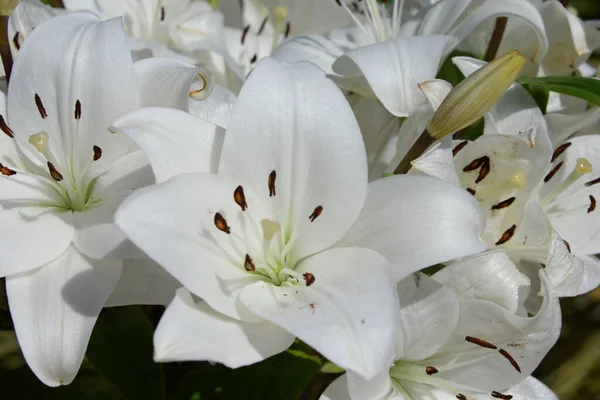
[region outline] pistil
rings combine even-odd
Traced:
[[[592,172],[592,165],[587,159],[583,158],[578,158],[575,166],[573,170],[565,180],[554,190],[550,192],[541,200],[540,205],[546,205],[553,201],[561,194],[565,191],[578,180],[582,176]]]

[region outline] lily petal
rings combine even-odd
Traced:
[[[485,216],[477,201],[466,191],[452,184],[431,177],[412,175],[402,175],[384,178],[370,183],[366,201],[358,221],[341,241],[339,245],[370,248],[383,254],[392,265],[394,278],[398,281],[418,270],[437,263],[477,253],[488,247],[479,237],[485,226]]]
[[[395,287],[390,277],[389,265],[379,254],[365,249],[353,248],[338,248],[325,251],[309,258],[296,269],[300,273],[312,273],[316,281],[309,286],[303,284],[277,287],[260,281],[241,290],[240,299],[252,312],[282,327],[314,348],[337,365],[355,372],[365,379],[371,379],[389,364],[398,325],[397,302]]]
[[[257,64],[241,91],[227,130],[218,174],[241,180],[241,185],[253,188],[262,199],[270,199],[268,180],[272,172],[276,173],[274,202],[282,213],[288,214],[282,225],[295,227],[294,260],[322,250],[337,242],[356,220],[362,206],[367,188],[367,167],[363,140],[351,109],[340,90],[316,66],[305,62],[286,65],[268,58]],[[312,223],[309,217],[319,205],[323,211],[317,220]]]
[[[121,131],[132,139],[146,154],[150,162],[157,183],[161,183],[177,175],[192,172],[216,172],[224,136],[224,129],[179,110],[164,108],[145,108],[130,113],[116,121],[113,125],[115,129]]]
[[[295,337],[277,326],[269,322],[247,323],[227,317],[217,312],[208,306],[206,302],[194,302],[190,293],[186,289],[182,288],[176,291],[176,296],[164,313],[154,335],[154,359],[159,362],[196,360],[209,361],[221,363],[230,368],[236,368],[255,363],[286,350],[293,342]]]
[[[8,33],[9,43],[13,57],[17,55],[21,45],[34,28],[46,21],[62,13],[61,10],[54,8],[35,0],[21,0],[17,6],[10,15],[8,27]]]
[[[67,385],[73,380],[81,364],[94,323],[105,301],[116,284],[121,272],[121,261],[94,261],[85,257],[71,246],[57,259],[36,270],[7,278],[6,287],[12,317],[19,342],[27,363],[39,379],[49,386]]]

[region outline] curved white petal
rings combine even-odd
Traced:
[[[173,58],[153,57],[139,61],[134,64],[139,83],[139,98],[141,107],[167,107],[176,108],[184,111],[188,111],[188,102],[191,84],[196,79],[202,79],[197,76],[198,68],[184,61]]]
[[[458,297],[448,288],[423,274],[419,274],[415,277],[417,285],[416,290],[409,296],[403,295],[399,285],[400,306],[401,304],[400,316],[401,340],[396,341],[402,345],[396,352],[396,358],[406,360],[423,360],[435,354],[445,343],[450,337],[459,319],[459,304]],[[406,279],[414,279],[410,277]]]
[[[77,373],[85,353],[88,341],[97,316],[117,281],[121,272],[121,262],[91,260],[82,255],[71,246],[57,259],[36,270],[7,278],[6,287],[12,317],[21,349],[29,366],[39,379],[49,386],[65,385],[70,383]]]
[[[10,15],[8,26],[8,35],[9,43],[13,56],[16,57],[19,50],[27,36],[32,32],[35,27],[61,13],[61,10],[46,5],[36,0],[21,0],[17,6]]]
[[[342,50],[333,42],[329,39],[320,35],[303,35],[293,37],[281,43],[271,55],[271,57],[281,62],[290,63],[301,61],[307,61],[316,65],[328,74],[333,74],[332,66],[336,59],[344,54]]]
[[[525,380],[509,389],[506,394],[514,395],[512,396],[516,399],[523,400],[558,400],[557,395],[552,392],[548,387],[534,377],[527,377]]]
[[[58,208],[43,206],[43,204],[52,204],[54,189],[47,183],[30,176],[18,173],[11,176],[0,176],[0,223],[5,233],[0,243],[0,276],[6,276],[37,268],[57,258],[67,249],[73,238],[74,231],[72,213]]]
[[[94,186],[94,192],[90,200],[92,204],[82,211],[73,213],[73,218],[75,230],[74,243],[77,249],[89,257],[96,259],[104,258],[111,259],[147,258],[140,250],[128,240],[124,233],[114,222],[114,214],[117,208],[125,197],[137,189],[154,183],[154,178],[146,157],[140,150],[125,155],[111,165],[108,172],[98,177]]]
[[[358,125],[341,91],[314,65],[307,63],[283,64],[268,58],[257,64],[241,91],[227,130],[218,173],[239,181],[242,185],[250,187],[263,199],[269,199],[268,179],[273,170],[276,174],[275,188],[276,193],[272,201],[284,216],[283,225],[295,228],[294,260],[324,249],[340,239],[356,219],[362,206],[367,187],[367,166],[364,146]],[[316,221],[310,222],[309,217],[319,205],[323,212]]]
[[[347,378],[347,374],[343,374],[332,382],[327,388],[324,393],[320,396],[319,400],[351,400],[350,394],[348,388]]]
[[[114,123],[114,128],[130,137],[146,154],[150,162],[157,183],[163,182],[177,175],[192,172],[216,172],[219,161],[224,135],[224,129],[179,110],[164,108],[145,108],[130,113],[121,118]]]
[[[504,308],[509,312],[515,314],[523,302],[529,290],[530,283],[528,278],[519,271],[504,251],[493,251],[471,257],[452,263],[434,275],[433,278],[451,290],[462,299],[476,299],[485,300],[495,303]]]
[[[577,132],[593,127],[600,121],[600,107],[594,106],[583,112],[574,114],[560,113],[550,113],[545,116],[548,125],[550,137],[554,145],[559,145],[564,141]]]
[[[217,312],[208,306],[206,302],[194,302],[190,293],[186,289],[182,288],[176,291],[176,296],[164,313],[154,335],[154,359],[159,362],[180,361],[209,361],[221,363],[230,368],[236,368],[258,362],[287,349],[294,342],[294,337],[277,326],[269,322],[248,323],[233,319]]]
[[[176,290],[182,286],[182,285],[160,266],[153,261],[148,259],[142,259],[138,260],[124,260],[122,273],[117,284],[107,300],[105,306],[108,307],[139,304],[146,305],[162,305],[166,306],[173,300]]]
[[[137,88],[135,72],[120,18],[101,22],[96,17],[87,13],[74,13],[54,18],[34,30],[27,40],[28,45],[22,47],[14,66],[8,93],[8,121],[15,133],[15,138],[27,148],[32,148],[28,142],[30,135],[43,131],[49,134],[48,146],[57,160],[56,168],[79,170],[92,163],[93,147],[98,146],[102,151],[102,157],[93,163],[92,170],[101,170],[129,151],[129,139],[121,135],[111,135],[107,129],[114,120],[137,106]]]
[[[409,173],[419,173],[443,180],[452,184],[458,185],[459,181],[454,164],[453,155],[452,151],[453,147],[452,135],[449,135],[441,141],[436,142],[419,157],[411,162],[412,167]]]
[[[246,287],[240,294],[241,301],[254,313],[282,327],[314,348],[330,360],[343,368],[352,370],[365,379],[371,379],[383,369],[389,366],[398,324],[397,297],[387,261],[377,253],[365,249],[351,248],[338,248],[328,250],[308,258],[296,270],[300,273],[312,273],[316,281],[309,286],[303,284],[276,286],[263,282],[259,282]]]
[[[376,96],[390,113],[399,117],[407,117],[415,110],[416,106],[427,101],[418,87],[419,83],[434,79],[446,49],[454,41],[450,36],[433,35],[414,37],[378,43],[353,50],[338,58],[333,65],[334,72],[340,75],[351,79],[364,78]],[[389,67],[381,68],[382,64]],[[344,79],[341,82],[343,86]]]
[[[552,292],[551,285],[544,272],[540,271],[544,296],[544,301],[538,313],[533,317],[518,317],[492,302],[477,300],[467,300],[461,302],[460,318],[452,339],[441,349],[437,356],[428,359],[427,363],[437,368],[440,372],[436,374],[437,378],[446,379],[459,384],[485,391],[497,390],[515,385],[522,381],[524,377],[530,375],[557,340],[561,330],[561,318],[558,297]],[[498,348],[487,348],[466,340],[467,336],[483,340]],[[503,355],[500,350],[504,351],[507,355]]]
[[[243,254],[237,267],[219,245],[214,236],[220,238],[228,235],[216,229],[214,222],[214,212],[221,212],[233,232],[241,232],[242,215],[236,214],[241,208],[234,202],[233,195],[237,184],[210,174],[193,173],[178,176],[163,183],[138,190],[126,199],[117,211],[115,218],[116,223],[139,248],[164,268],[194,294],[206,301],[215,310],[237,319],[254,321],[258,319],[242,305],[237,303],[237,294],[244,286],[260,279],[257,275],[249,274],[243,269]],[[250,191],[246,189],[245,193],[249,207],[258,208],[258,203]]]
[[[484,212],[474,198],[467,192],[459,187],[437,179],[424,176],[410,175],[402,175],[384,178],[370,183],[369,190],[365,204],[357,222],[342,240],[339,245],[374,249],[385,256],[392,265],[395,279],[399,280],[418,270],[440,262],[462,257],[482,251],[487,247],[480,237],[485,224]]]
[[[210,95],[206,99],[200,100],[190,99],[188,104],[189,112],[191,115],[212,123],[226,129],[230,120],[236,100],[236,96],[228,89],[220,85],[215,84]]]

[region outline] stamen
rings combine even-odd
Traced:
[[[243,187],[240,185],[235,189],[234,194],[234,201],[241,207],[242,211],[246,210],[248,206],[246,202],[245,194],[244,193]]]
[[[42,119],[44,119],[48,116],[45,109],[41,99],[39,95],[36,93],[34,97],[35,102]]]
[[[492,397],[504,400],[510,400],[514,397],[511,395],[503,394],[499,392],[495,391],[492,391],[491,395]]]
[[[308,272],[301,275],[304,277],[306,284],[306,286],[308,286],[312,285],[315,281],[315,277],[312,273],[308,273]]]
[[[545,176],[544,181],[546,183],[552,179],[552,178],[558,171],[562,166],[563,164],[562,160],[559,164],[558,164]]]
[[[480,169],[480,171],[476,180],[475,179],[475,183],[479,183],[487,176],[490,171],[490,162],[488,157],[486,155],[486,159]]]
[[[563,239],[563,241],[565,245],[566,246],[569,253],[571,253],[571,248],[569,242]]]
[[[6,176],[11,176],[16,174],[16,171],[9,168],[0,163],[0,173],[1,173]]]
[[[250,59],[250,63],[252,64],[256,63],[257,59],[257,54],[254,54],[252,58]]]
[[[257,269],[256,268],[251,258],[247,253],[246,255],[244,265],[245,270],[249,272],[253,272]]]
[[[456,145],[452,151],[453,156],[456,156],[468,143],[469,142],[465,140],[457,145]]]
[[[323,210],[323,207],[320,205],[314,209],[313,213],[309,216],[310,222],[314,222],[316,219],[316,218],[320,216]]]
[[[75,108],[74,115],[75,120],[79,120],[81,117],[81,103],[79,99],[77,99],[75,104]]]
[[[431,366],[427,366],[425,370],[427,374],[427,375],[431,375],[435,374],[439,372],[436,367]]]
[[[512,225],[509,229],[504,232],[501,237],[495,244],[496,245],[501,245],[507,242],[511,239],[514,234],[516,229],[516,225]]]
[[[100,159],[102,155],[102,151],[100,147],[96,145],[93,146],[93,151],[94,155],[93,156],[93,160],[96,161]]]
[[[47,164],[51,177],[56,181],[62,181],[63,179],[63,177],[61,173],[56,169],[52,163],[48,161]]]
[[[276,172],[274,169],[269,175],[268,179],[269,197],[272,197],[276,195],[275,183],[276,179]]]
[[[250,28],[250,25],[246,25],[243,30],[242,32],[241,39],[241,44],[244,45],[246,37]]]
[[[160,21],[164,21],[165,19],[165,9],[166,8],[162,7],[160,9]]]
[[[466,190],[472,195],[475,196],[476,192],[476,190],[471,188],[467,188]]]
[[[463,172],[470,172],[475,170],[481,167],[489,158],[488,156],[484,156],[474,160],[466,166],[463,168]]]
[[[459,394],[456,395],[456,398],[459,400],[467,400],[467,397],[464,395],[459,393]]]
[[[268,21],[269,17],[270,16],[266,16],[262,22],[259,29],[257,33],[257,35],[261,35],[261,34],[264,30]]]
[[[284,38],[288,38],[291,30],[291,24],[289,20],[286,24],[286,28],[284,34]]]
[[[568,148],[573,144],[571,142],[567,142],[558,147],[557,147],[552,156],[551,161],[552,162],[553,162]]]
[[[591,181],[586,182],[585,185],[587,187],[594,185],[598,183],[600,183],[600,177],[598,178],[597,178]]]
[[[14,45],[17,50],[20,50],[19,35],[21,34],[17,31],[13,37],[12,40]]]
[[[7,125],[2,115],[0,115],[0,128],[5,134],[11,138],[14,138],[14,133],[11,128]]]
[[[47,150],[47,145],[49,138],[49,137],[48,133],[42,131],[36,134],[31,135],[29,138],[29,143],[33,145],[36,149],[40,153],[45,155]]]
[[[469,336],[465,336],[465,340],[469,342],[485,348],[492,349],[497,349],[497,346],[496,346],[491,343],[481,339]]]
[[[569,175],[556,189],[549,193],[544,196],[540,203],[544,205],[549,203],[555,199],[582,176],[588,173],[592,172],[592,165],[587,159],[583,158],[578,158],[575,166],[573,170]],[[544,180],[546,182],[546,178],[551,177],[556,173],[553,169],[547,176]],[[562,162],[556,166],[558,167],[563,164]]]
[[[596,206],[596,200],[594,196],[590,195],[589,194],[589,198],[591,203],[588,209],[587,208],[587,213],[589,213],[595,210]]]
[[[516,199],[515,197],[511,197],[498,203],[498,204],[492,206],[491,209],[493,210],[497,210],[509,207],[515,200]]]
[[[223,232],[227,233],[225,234],[230,234],[231,232],[230,228],[227,224],[226,220],[225,219],[221,214],[217,212],[214,217],[214,223],[217,228]]]
[[[505,357],[515,369],[516,370],[520,373],[521,373],[521,371],[520,367],[516,361],[507,351],[503,349],[498,349],[499,353]]]

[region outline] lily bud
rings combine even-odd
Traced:
[[[20,0],[0,0],[0,15],[2,15],[6,16],[10,15],[18,4]]]
[[[426,130],[431,138],[439,140],[445,136],[469,126],[483,116],[499,99],[516,79],[527,61],[518,51],[514,50],[490,62],[466,78],[451,91],[442,103],[427,126]]]

